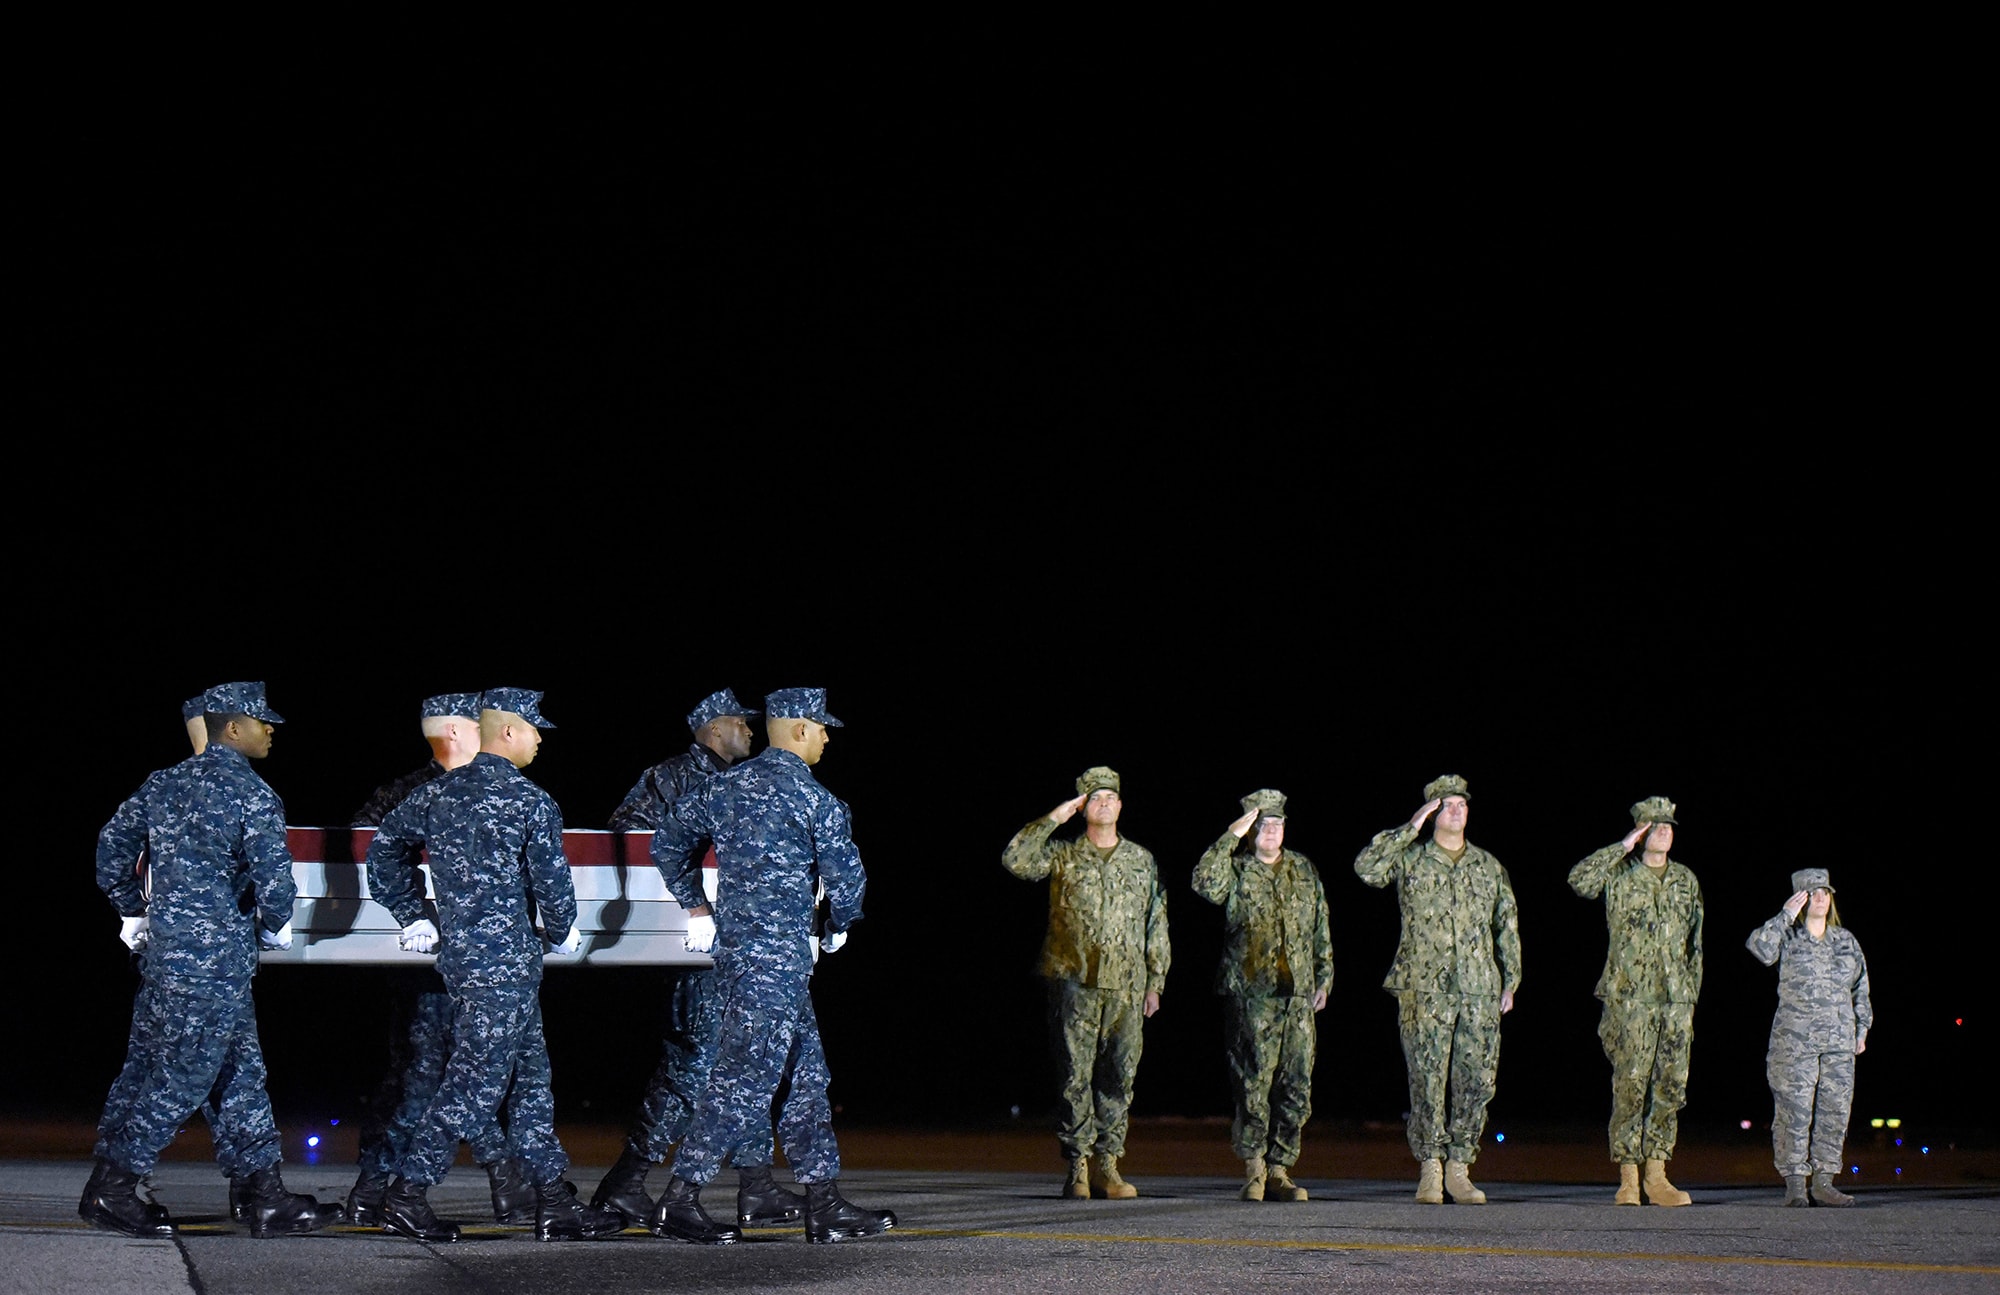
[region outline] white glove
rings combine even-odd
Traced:
[[[288,950],[293,944],[293,924],[289,919],[280,930],[274,933],[259,924],[258,929],[259,941],[263,948],[274,950]]]
[[[715,918],[712,914],[689,917],[689,927],[684,940],[684,949],[689,952],[708,953],[712,951],[716,937],[717,930]]]
[[[149,938],[149,919],[145,914],[135,917],[121,917],[120,939],[129,949],[136,950],[145,945]]]
[[[822,952],[827,953],[835,952],[844,946],[849,934],[845,930],[836,932],[829,932],[821,937],[820,944]]]
[[[559,944],[549,944],[549,952],[556,955],[567,956],[575,954],[580,949],[581,935],[580,928],[574,924],[565,940]]]
[[[399,945],[406,951],[418,954],[427,954],[434,951],[439,940],[439,934],[434,924],[428,919],[420,919],[403,928],[399,938]]]

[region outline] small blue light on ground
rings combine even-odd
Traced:
[[[307,1147],[316,1149],[320,1141],[318,1135],[309,1135],[306,1140]]]
[[[1504,1143],[1506,1139],[1506,1135],[1503,1133],[1496,1133],[1496,1143]]]
[[[1901,1167],[1895,1167],[1893,1171],[1895,1175],[1900,1176],[1903,1171]]]
[[[329,1120],[330,1127],[331,1126],[337,1127],[341,1122],[339,1118],[333,1118]]]
[[[1899,1137],[1895,1139],[1893,1144],[1897,1147],[1901,1147],[1903,1144],[1903,1140]]]
[[[1850,1167],[1850,1174],[1858,1175],[1862,1170],[1858,1164]]]
[[[1926,1155],[1930,1154],[1928,1145],[1920,1147],[1920,1153]]]

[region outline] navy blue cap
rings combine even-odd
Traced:
[[[841,727],[843,723],[826,712],[826,690],[821,688],[802,687],[777,690],[766,695],[765,702],[766,711],[773,718],[803,718],[831,727]]]
[[[744,706],[735,696],[732,689],[724,688],[703,699],[686,718],[691,731],[697,731],[705,724],[715,719],[726,716],[754,717],[763,713],[760,709]]]
[[[484,709],[500,710],[516,714],[539,730],[556,727],[539,714],[538,703],[544,695],[542,691],[516,688],[495,688],[486,690],[481,697],[481,704]]]
[[[205,695],[198,695],[184,701],[181,708],[184,721],[191,721],[205,713]]]
[[[456,717],[477,720],[482,709],[480,693],[446,693],[427,698],[422,703],[421,718]]]
[[[223,715],[241,714],[275,724],[284,722],[281,716],[269,708],[266,698],[265,685],[262,681],[221,684],[206,690],[202,697],[202,708],[205,713]]]

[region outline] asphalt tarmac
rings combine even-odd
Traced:
[[[1907,1158],[1892,1138],[1862,1137],[1845,1185],[1858,1199],[1853,1209],[1788,1209],[1758,1139],[1683,1142],[1672,1177],[1696,1198],[1690,1208],[1614,1207],[1615,1173],[1583,1131],[1522,1132],[1483,1155],[1474,1175],[1491,1198],[1483,1207],[1414,1203],[1414,1166],[1393,1129],[1332,1129],[1309,1141],[1297,1178],[1313,1195],[1305,1203],[1242,1203],[1225,1121],[1165,1121],[1137,1123],[1123,1168],[1142,1193],[1136,1201],[1063,1201],[1056,1194],[1062,1164],[1045,1129],[843,1129],[844,1192],[859,1204],[896,1211],[899,1226],[880,1238],[810,1247],[799,1230],[754,1230],[736,1247],[706,1248],[657,1239],[637,1228],[605,1241],[538,1244],[531,1228],[491,1225],[484,1174],[463,1160],[431,1195],[439,1214],[467,1225],[460,1244],[433,1247],[368,1229],[338,1227],[315,1236],[257,1241],[226,1217],[226,1191],[198,1125],[182,1134],[150,1181],[181,1225],[173,1240],[133,1240],[83,1226],[75,1209],[88,1169],[88,1128],[15,1121],[0,1126],[0,1291],[115,1294],[472,1291],[511,1295],[630,1291],[1023,1292],[1085,1289],[1134,1295],[1189,1291],[1373,1290],[1386,1283],[1426,1291],[2000,1291],[2000,1163],[1992,1150],[1942,1144]],[[343,1197],[354,1176],[351,1143],[338,1135],[285,1164],[287,1185],[327,1200]],[[562,1129],[576,1165],[570,1176],[587,1195],[616,1153],[616,1128]],[[731,1173],[707,1192],[716,1213],[734,1198]]]

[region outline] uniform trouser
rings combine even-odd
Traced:
[[[1062,1076],[1057,1136],[1067,1158],[1076,1159],[1094,1154],[1114,1158],[1124,1153],[1134,1082],[1143,1047],[1143,991],[1095,988],[1055,979],[1050,984],[1050,1012],[1054,1054]]]
[[[188,1117],[203,1108],[217,1133],[217,1161],[231,1174],[247,1176],[281,1162],[281,1144],[266,1089],[267,1075],[257,1029],[250,980],[241,981],[176,979],[147,980],[135,1001],[132,1037],[143,1046],[128,1049],[125,1067],[111,1089],[101,1127],[102,1158],[126,1170],[143,1175],[153,1171],[159,1155]]]
[[[722,1016],[722,994],[713,968],[693,968],[682,971],[670,999],[670,1012],[660,1060],[649,1084],[627,1147],[657,1164],[685,1135],[705,1087],[717,1053]],[[730,1161],[739,1166],[770,1166],[774,1159],[773,1137],[768,1115],[761,1130],[752,1131],[729,1155]]]
[[[674,1177],[699,1186],[712,1180],[730,1154],[769,1125],[771,1107],[781,1086],[789,1085],[777,1121],[777,1137],[796,1181],[803,1183],[829,1182],[839,1177],[840,1163],[828,1096],[830,1079],[809,991],[811,961],[805,958],[763,961],[724,957],[714,970],[721,1008],[715,1058],[697,1108],[701,1113],[681,1141],[671,1168]]]
[[[1473,1164],[1496,1084],[1501,1029],[1498,997],[1473,997],[1405,991],[1398,994],[1401,1035],[1408,1074],[1411,1106],[1406,1136],[1417,1160],[1447,1159]]]
[[[452,1037],[454,1006],[441,978],[432,968],[395,968],[388,973],[387,996],[390,1012],[390,1061],[386,1072],[367,1108],[366,1122],[361,1130],[358,1163],[367,1172],[390,1174],[408,1150],[415,1130],[443,1080]],[[491,1147],[502,1137],[497,1127],[466,1138],[476,1147]]]
[[[1606,1000],[1601,1013],[1599,1035],[1612,1072],[1612,1100],[1608,1134],[1611,1161],[1622,1164],[1671,1159],[1677,1141],[1678,1111],[1685,1105],[1691,1046],[1693,1003],[1646,1003]]]
[[[1270,1163],[1288,1167],[1298,1163],[1302,1129],[1310,1116],[1310,1089],[1316,1049],[1316,1026],[1311,997],[1246,996],[1230,994],[1226,1006],[1226,1055],[1236,1097],[1231,1140],[1239,1158],[1265,1157]]]
[[[1781,1176],[1792,1177],[1822,1172],[1837,1173],[1842,1169],[1845,1136],[1851,1113],[1856,1065],[1855,1055],[1849,1050],[1797,1055],[1771,1053],[1767,1057],[1767,1077],[1774,1096],[1773,1144],[1775,1166]]]
[[[413,1183],[431,1186],[444,1178],[461,1139],[469,1141],[476,1162],[488,1165],[511,1154],[519,1159],[531,1181],[542,1185],[559,1179],[570,1165],[555,1133],[550,1068],[536,983],[453,992],[452,1042],[443,1077],[394,1172]],[[502,1134],[498,1115],[505,1106],[507,1132]]]

